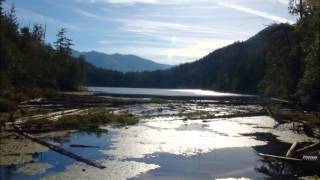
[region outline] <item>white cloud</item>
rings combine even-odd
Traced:
[[[272,14],[257,10],[253,9],[243,6],[227,3],[221,2],[217,3],[222,6],[230,8],[243,12],[251,14],[268,19],[278,22],[285,23],[295,23],[285,18],[277,16]]]

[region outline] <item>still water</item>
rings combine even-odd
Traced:
[[[145,88],[127,88],[107,87],[88,87],[88,91],[95,92],[99,92],[109,94],[130,95],[144,95],[165,96],[208,96],[206,97],[215,96],[240,96],[239,94],[227,93],[220,92],[208,90],[194,89],[165,89]]]
[[[314,173],[300,167],[275,161],[270,161],[259,156],[258,153],[265,153],[283,155],[293,142],[318,141],[304,134],[293,131],[291,123],[279,124],[273,119],[267,116],[211,119],[195,118],[197,114],[224,114],[259,110],[263,107],[252,105],[233,106],[225,105],[218,105],[207,103],[202,104],[190,102],[171,102],[159,104],[155,103],[121,105],[116,107],[107,107],[116,112],[127,111],[138,117],[140,122],[136,125],[125,127],[102,127],[106,131],[92,132],[66,131],[38,134],[37,136],[49,142],[62,146],[66,149],[101,163],[107,167],[103,170],[92,167],[56,153],[47,148],[11,133],[7,132],[0,133],[0,150],[1,154],[0,165],[1,180],[10,179],[106,179],[114,180],[135,179],[188,179],[192,180],[197,179],[211,180],[216,179],[294,179],[298,176],[308,175]],[[80,144],[96,146],[96,148],[76,148],[69,146],[72,144]]]

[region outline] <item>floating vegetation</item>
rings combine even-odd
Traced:
[[[110,112],[103,108],[94,108],[78,114],[64,115],[56,120],[50,120],[46,118],[34,119],[30,119],[24,124],[23,128],[29,130],[35,129],[36,130],[46,129],[59,130],[73,129],[84,130],[94,130],[99,129],[100,126],[108,124],[121,125],[121,126],[132,125],[136,124],[139,120],[137,118],[129,114],[115,114]]]
[[[10,133],[10,136],[6,136],[6,138],[1,138],[0,141],[0,152],[1,156],[0,161],[0,165],[4,165],[5,166],[21,164],[32,161],[33,159],[32,154],[41,152],[45,152],[49,149],[37,143],[35,143],[28,139],[17,136],[13,133]]]
[[[53,167],[53,165],[46,163],[34,162],[36,163],[30,163],[23,166],[17,170],[17,172],[29,175],[36,175],[45,173],[47,170]]]

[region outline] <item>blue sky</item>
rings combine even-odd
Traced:
[[[7,10],[14,2],[21,26],[27,26],[38,23],[47,25],[47,34],[46,39],[49,43],[55,41],[55,36],[58,30],[63,27],[67,28],[68,34],[75,44],[73,48],[80,51],[89,51],[94,50],[112,54],[112,53],[133,54],[161,63],[172,64],[177,64],[194,61],[204,56],[214,50],[237,41],[242,41],[247,39],[267,26],[273,23],[285,22],[294,23],[296,18],[290,15],[287,8],[288,0],[7,0],[4,5]]]

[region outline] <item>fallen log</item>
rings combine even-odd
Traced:
[[[264,105],[264,110],[266,111],[269,116],[273,117],[274,115],[270,107],[268,106],[270,105],[266,105],[265,107]]]
[[[83,148],[99,148],[99,146],[86,145],[78,144],[70,144],[70,147],[74,147]]]
[[[296,152],[300,154],[304,154],[304,153],[316,150],[320,148],[320,142],[316,143],[314,143],[310,145],[296,150]]]
[[[60,154],[67,156],[73,159],[78,161],[83,162],[94,167],[96,167],[100,169],[102,169],[106,168],[106,167],[92,160],[86,158],[82,156],[76,154],[72,152],[68,151],[64,149],[59,146],[46,142],[31,135],[27,133],[19,131],[17,131],[17,133],[40,144],[49,148],[54,151],[59,153]]]
[[[263,157],[272,158],[280,160],[287,161],[300,162],[304,160],[296,158],[281,156],[267,154],[259,153],[257,154]]]
[[[295,152],[294,152],[298,144],[298,142],[295,142],[295,144],[294,142],[288,151],[287,150],[286,157],[292,157],[293,156]]]
[[[214,116],[210,116],[205,119],[212,119],[227,118],[231,118],[244,117],[248,117],[261,116],[266,115],[266,113],[262,111],[260,112],[252,112],[244,113],[232,114],[226,115]]]

